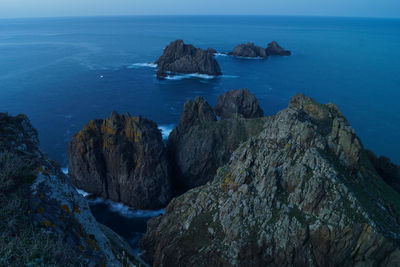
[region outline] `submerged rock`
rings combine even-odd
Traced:
[[[236,57],[244,57],[255,58],[257,57],[266,58],[269,56],[268,55],[265,49],[259,46],[257,46],[253,43],[249,42],[246,44],[241,44],[235,47],[233,51],[230,53],[229,54]]]
[[[224,119],[240,116],[246,118],[256,118],[263,117],[263,111],[259,105],[258,101],[254,95],[250,93],[247,89],[241,89],[237,90],[232,90],[224,94],[219,96],[216,106],[214,108],[216,115]]]
[[[195,74],[193,73],[204,74],[213,76],[217,76],[222,75],[220,67],[218,63],[213,56],[214,50],[203,50],[199,48],[196,48],[192,45],[187,45],[181,40],[176,40],[168,45],[164,50],[163,55],[154,63],[158,65],[157,77],[160,78],[166,77],[168,73],[189,74]]]
[[[232,152],[243,142],[260,131],[265,120],[264,118],[254,119],[246,119],[239,117],[217,121],[216,117],[210,105],[202,97],[198,97],[193,101],[187,101],[179,123],[173,130],[168,138],[167,147],[168,156],[173,169],[172,175],[178,192],[184,192],[191,188],[205,184],[213,178],[218,167],[227,163]]]
[[[354,266],[398,266],[400,262],[399,238],[400,234],[400,196],[383,181],[369,160],[360,140],[336,106],[332,104],[322,105],[303,95],[297,95],[291,101],[288,108],[267,120],[261,133],[241,145],[232,155],[228,164],[220,168],[211,183],[196,188],[171,201],[166,210],[166,214],[149,221],[147,231],[140,243],[147,261],[156,266]]]
[[[109,118],[90,121],[80,132],[73,136],[69,144],[68,154],[69,162],[69,174],[72,181],[78,188],[114,201],[121,202],[138,209],[156,209],[164,207],[171,198],[171,194],[168,163],[161,134],[154,122],[140,117],[133,117],[128,114],[124,116],[113,112]]]
[[[276,41],[272,41],[272,42],[268,44],[268,46],[265,51],[270,56],[290,56],[291,54],[291,52],[283,49]]]
[[[0,213],[3,217],[9,211],[8,216],[2,218],[0,225],[2,232],[1,249],[0,266],[74,266],[78,264],[84,266],[139,266],[138,261],[134,258],[132,249],[124,243],[116,246],[114,240],[121,237],[97,222],[90,211],[87,201],[76,191],[69,179],[62,173],[58,164],[50,160],[40,151],[37,133],[25,115],[19,115],[14,117],[0,112],[0,200],[1,204]],[[14,239],[18,238],[18,248],[12,247],[16,244]],[[16,257],[6,257],[13,253],[17,254]],[[8,227],[3,229],[4,223]],[[7,209],[15,208],[11,211]]]

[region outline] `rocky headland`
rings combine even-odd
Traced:
[[[113,112],[109,118],[90,121],[82,130],[72,137],[68,147],[69,169],[69,175],[74,185],[85,191],[117,202],[121,202],[138,209],[156,209],[164,207],[172,197],[170,183],[170,172],[165,150],[160,131],[155,123],[141,117],[133,117],[128,114],[123,115]]]
[[[223,95],[218,98],[217,110],[222,113],[221,120],[217,120],[216,114],[211,106],[202,98],[198,97],[193,101],[189,100],[185,103],[183,112],[179,123],[173,130],[168,138],[167,147],[168,156],[170,163],[175,186],[179,192],[184,192],[192,188],[205,184],[213,178],[218,168],[227,163],[233,151],[243,142],[260,132],[265,121],[262,117],[263,113],[256,98],[245,89],[233,90]]]
[[[218,63],[213,56],[216,51],[210,48],[206,50],[196,48],[192,45],[184,44],[183,40],[176,40],[168,45],[164,50],[163,55],[154,63],[158,65],[157,78],[164,78],[170,74],[204,74],[212,76],[218,76],[223,74]]]
[[[398,266],[400,262],[400,195],[387,184],[381,175],[387,172],[375,167],[392,166],[383,159],[373,162],[349,123],[334,104],[320,104],[303,95],[296,95],[290,102],[288,108],[269,118],[263,124],[261,132],[240,145],[231,156],[229,163],[219,168],[213,180],[204,185],[191,190],[170,202],[166,209],[166,214],[149,221],[147,232],[140,243],[146,260],[154,266],[388,266]],[[210,114],[210,108],[206,106],[207,113]],[[197,103],[188,103],[194,107]],[[211,123],[215,123],[211,115]]]
[[[58,164],[50,160],[40,151],[37,133],[25,115],[11,116],[5,113],[0,113],[0,238],[0,266],[7,266],[142,266],[135,258],[134,253],[128,244],[119,236],[105,226],[98,223],[91,213],[87,201],[77,192],[67,176],[62,173]]]

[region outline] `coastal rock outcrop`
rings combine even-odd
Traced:
[[[173,130],[170,135],[167,142],[167,149],[168,155],[172,168],[172,174],[175,186],[179,192],[184,192],[191,188],[204,184],[211,180],[214,176],[218,167],[227,163],[232,153],[241,143],[257,133],[261,130],[265,120],[264,118],[248,119],[241,117],[236,117],[229,119],[217,120],[216,116],[211,106],[201,97],[197,97],[194,101],[187,101],[184,106],[184,110],[179,123]]]
[[[79,188],[88,192],[114,201],[121,202],[138,209],[157,209],[165,206],[171,198],[171,193],[168,163],[161,134],[154,122],[141,117],[133,117],[128,114],[122,116],[114,112],[105,120],[99,119],[91,121],[78,133],[71,138],[68,151],[69,165],[69,174],[73,183]]]
[[[400,195],[387,185],[375,169],[356,134],[337,107],[332,104],[322,105],[303,95],[297,95],[291,101],[288,108],[267,120],[261,133],[245,142],[232,154],[229,164],[219,168],[213,180],[205,185],[191,190],[170,202],[165,214],[149,221],[147,232],[140,243],[146,260],[156,266],[388,266],[398,266],[400,262]]]
[[[157,78],[165,78],[169,73],[176,74],[192,74],[196,73],[200,74],[204,74],[212,76],[218,76],[223,74],[218,63],[213,56],[214,50],[209,49],[207,50],[203,50],[199,48],[196,48],[192,45],[187,45],[181,40],[176,40],[168,45],[164,50],[163,55],[154,63],[158,65]]]
[[[250,93],[247,89],[240,89],[238,90],[232,90],[221,95],[218,98],[216,106],[214,108],[216,115],[224,119],[241,116],[245,118],[256,118],[263,117],[264,115],[263,111],[259,105],[258,101],[254,95]]]
[[[77,193],[67,176],[62,173],[58,164],[50,160],[40,151],[37,133],[25,115],[19,115],[14,117],[4,113],[0,113],[0,214],[1,218],[0,227],[1,238],[0,243],[0,266],[134,266],[141,266],[135,258],[132,249],[123,242],[116,246],[115,241],[119,236],[95,220],[84,197]]]
[[[253,43],[249,42],[246,44],[241,44],[235,47],[233,51],[228,54],[237,57],[242,57],[255,58],[258,57],[265,58],[269,57],[265,49],[259,46],[257,46]]]
[[[265,50],[269,57],[270,56],[290,56],[291,54],[291,52],[284,49],[275,41],[270,42]]]

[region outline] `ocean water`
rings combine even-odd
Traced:
[[[335,102],[361,138],[365,146],[379,155],[385,155],[400,164],[400,104],[400,20],[389,19],[333,18],[312,17],[218,16],[168,16],[164,17],[106,17],[84,18],[12,19],[0,19],[0,111],[12,114],[26,113],[39,132],[42,149],[52,158],[67,166],[66,152],[69,138],[91,119],[107,117],[113,110],[134,115],[141,115],[157,122],[162,130],[164,139],[178,121],[185,101],[202,95],[214,106],[218,95],[235,88],[247,88],[257,96],[266,115],[271,115],[286,107],[291,97],[296,93],[304,93],[323,103]],[[265,47],[269,41],[276,40],[293,54],[289,57],[272,57],[266,60],[237,59],[221,55],[216,56],[224,75],[216,79],[197,75],[172,77],[162,81],[155,79],[156,70],[152,64],[162,53],[167,44],[178,38],[202,48],[212,47],[221,52],[231,51],[236,44],[250,41]],[[118,208],[113,204],[98,201],[92,203],[92,210],[96,217],[128,239],[135,248],[147,220],[157,214],[134,211],[128,215],[125,208]]]

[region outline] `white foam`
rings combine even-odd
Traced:
[[[157,64],[151,63],[135,63],[129,66],[127,67],[130,68],[157,68]]]
[[[214,53],[214,56],[217,57],[224,57],[229,56],[227,54],[223,53]]]
[[[193,74],[179,74],[169,75],[166,77],[164,78],[167,80],[179,80],[195,78],[205,79],[209,80],[212,79],[216,79],[217,77],[218,76],[214,76],[205,74],[195,73],[191,73]]]
[[[90,194],[80,189],[76,188],[77,192],[84,197],[86,197],[90,195]]]
[[[147,217],[155,217],[166,212],[165,211],[164,209],[156,210],[136,210],[132,208],[121,203],[119,203],[109,200],[104,200],[103,198],[97,197],[99,198],[92,199],[88,199],[88,202],[92,204],[97,204],[102,203],[106,204],[111,211],[118,213],[123,216],[128,218]]]
[[[169,136],[175,126],[176,125],[171,124],[169,125],[161,125],[158,127],[162,134],[163,141],[164,140],[168,139]]]
[[[242,59],[257,60],[262,60],[266,58],[261,57],[248,57],[234,56],[235,58]]]
[[[61,170],[64,174],[68,175],[68,167],[63,167],[65,168],[61,168]]]

